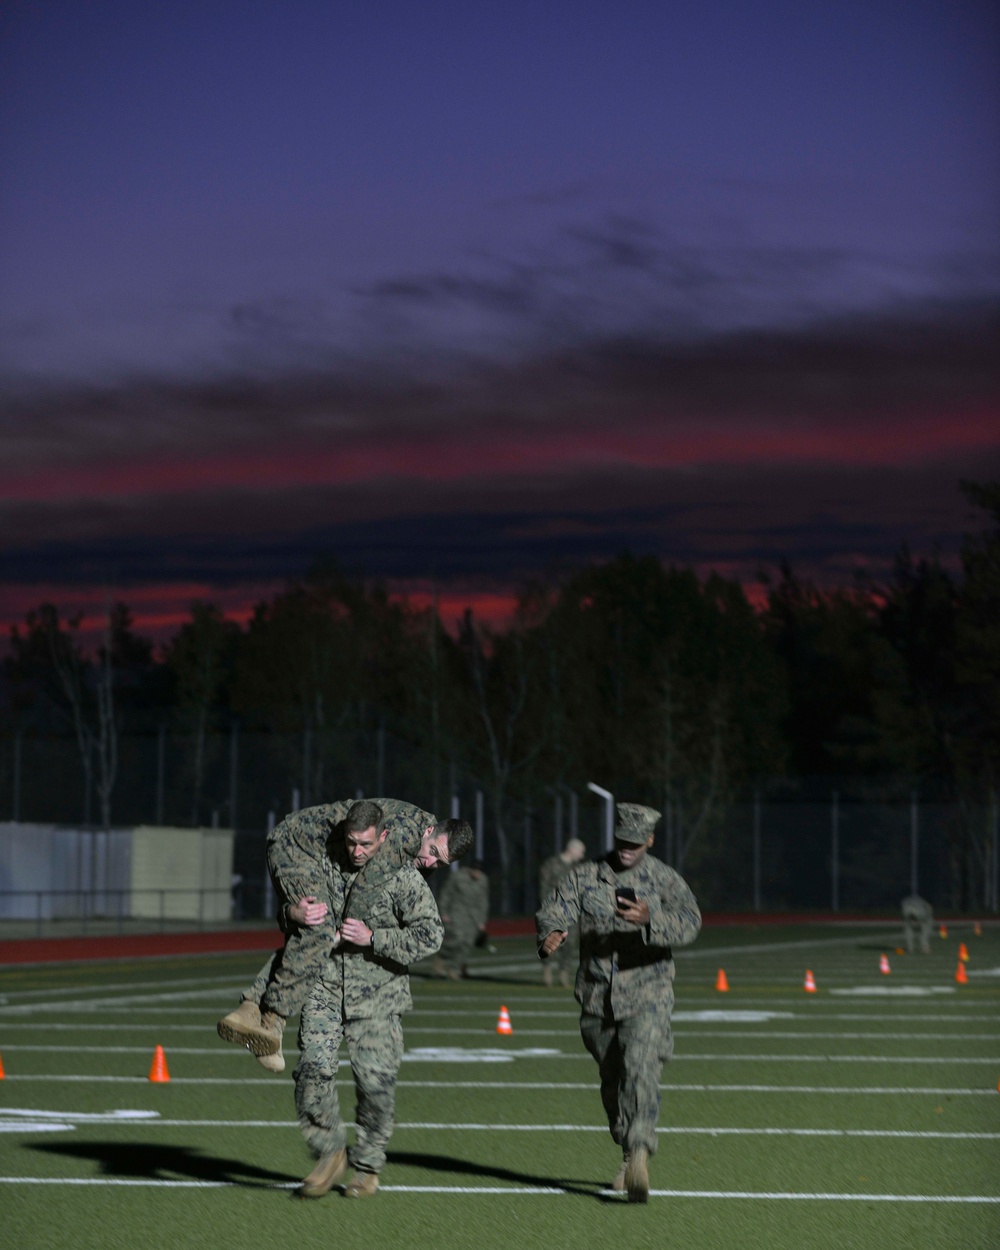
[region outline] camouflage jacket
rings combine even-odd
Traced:
[[[439,951],[443,938],[443,928],[432,893],[420,873],[410,863],[396,869],[375,882],[365,883],[366,870],[384,854],[384,845],[358,873],[347,860],[343,847],[325,861],[332,914],[338,927],[345,918],[361,919],[373,932],[373,942],[366,948],[348,943],[332,950],[321,968],[320,979],[341,997],[343,1020],[394,1015],[408,1011],[412,1005],[409,987],[408,966]]]
[[[485,925],[488,916],[489,898],[489,879],[483,872],[476,878],[468,868],[460,867],[447,873],[439,895],[439,906],[442,917],[447,917],[446,923],[449,930],[453,932],[462,940],[473,940],[479,928]]]
[[[628,1017],[661,1000],[675,973],[671,947],[690,944],[701,929],[701,916],[696,900],[684,880],[670,867],[647,853],[634,868],[618,872],[606,858],[576,866],[562,877],[535,915],[539,942],[555,930],[566,931],[579,920],[581,948],[574,993],[584,1013],[620,1020]],[[617,916],[614,889],[631,885],[639,900],[648,904],[650,923],[641,929]]]
[[[307,808],[293,813],[280,822],[268,836],[267,853],[269,870],[281,897],[279,924],[285,932],[292,923],[287,914],[287,908],[308,894],[326,900],[327,879],[324,866],[328,856],[328,843],[356,800],[351,799]],[[363,870],[381,879],[416,857],[426,828],[437,823],[436,817],[411,804],[396,799],[373,799],[381,808],[386,818],[387,838],[380,851]]]

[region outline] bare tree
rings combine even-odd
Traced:
[[[528,765],[541,749],[540,738],[533,741],[524,733],[531,683],[531,666],[528,661],[523,630],[516,627],[504,636],[501,646],[488,629],[474,623],[471,610],[466,609],[460,634],[460,644],[466,659],[471,682],[473,718],[478,725],[482,750],[490,777],[489,788],[500,860],[502,889],[501,906],[505,914],[510,908],[510,851],[505,824],[505,804],[509,785],[513,774]]]

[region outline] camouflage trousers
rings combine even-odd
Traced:
[[[300,1058],[294,1073],[296,1107],[300,1127],[311,1150],[318,1158],[346,1147],[346,1131],[341,1117],[336,1080],[339,1047],[346,1042],[353,1072],[356,1097],[356,1143],[348,1149],[349,1162],[358,1171],[378,1174],[386,1163],[385,1149],[393,1129],[396,1078],[403,1054],[403,1032],[399,1015],[342,1021],[339,1001],[324,984],[317,983],[304,1006],[299,1033]]]
[[[651,1156],[655,1154],[657,1145],[656,1128],[660,1107],[660,1081],[663,1065],[673,1054],[671,1020],[673,993],[671,989],[668,997],[638,1014],[619,1021],[585,1014],[581,1018],[580,1026],[583,1042],[599,1065],[601,1097],[613,1140],[628,1152],[643,1146]]]
[[[446,925],[444,938],[440,951],[440,958],[446,966],[460,972],[466,966],[474,948],[475,941],[479,932],[478,927]]]
[[[241,997],[255,1002],[264,1008],[287,1018],[301,1011],[333,945],[335,926],[328,918],[323,924],[313,927],[292,927],[287,934],[284,948],[275,952],[260,969],[251,987],[243,991]]]
[[[904,930],[907,953],[914,953],[919,940],[919,947],[922,953],[930,953],[931,948],[932,920],[925,916],[917,916],[904,912]]]

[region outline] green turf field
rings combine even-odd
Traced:
[[[400,1073],[396,1128],[380,1193],[373,1201],[349,1202],[336,1191],[318,1202],[296,1200],[293,1188],[312,1166],[294,1120],[291,1073],[269,1077],[249,1055],[219,1041],[213,1029],[261,961],[252,954],[0,969],[0,1201],[3,1244],[21,1250],[40,1248],[343,1246],[499,1250],[661,1246],[945,1250],[1000,1245],[1000,929],[953,928],[928,957],[897,955],[898,930],[887,926],[716,927],[677,957],[676,1059],[665,1069],[659,1153],[652,1162],[650,1204],[630,1205],[605,1190],[620,1161],[602,1118],[594,1065],[578,1038],[576,1005],[569,991],[543,989],[529,940],[506,939],[474,965],[475,978],[458,984],[413,975],[415,1010],[405,1020],[407,1054]],[[171,1081],[154,1085],[147,1077],[157,1043],[165,1048]],[[959,940],[969,946],[968,985],[954,983]],[[494,1032],[500,1005],[510,1009],[513,1036]],[[344,1065],[343,1106],[353,1109],[349,1068]],[[714,989],[719,967],[727,973],[729,993]],[[817,993],[802,990],[806,968],[816,977]],[[878,972],[881,952],[889,956],[891,973]]]

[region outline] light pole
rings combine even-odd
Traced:
[[[612,793],[592,782],[587,782],[587,788],[604,799],[605,803],[605,850],[610,852],[614,846],[614,798]]]

